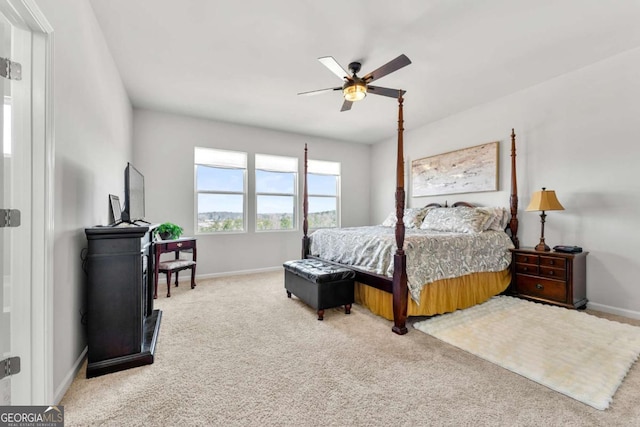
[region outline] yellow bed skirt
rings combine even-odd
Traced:
[[[453,311],[466,308],[479,304],[504,291],[509,285],[511,279],[510,268],[499,272],[474,273],[461,277],[441,280],[425,285],[421,293],[419,306],[409,295],[408,308],[408,316],[429,316]],[[392,294],[380,290],[360,283],[355,282],[355,302],[366,307],[373,313],[389,320],[393,320]]]

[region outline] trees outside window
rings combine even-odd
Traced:
[[[196,229],[198,233],[237,232],[246,231],[246,193],[247,153],[223,150],[195,147],[195,168],[197,225]]]
[[[260,154],[256,154],[255,159],[256,220],[256,231],[293,230],[297,229],[297,178],[298,162],[297,158]]]
[[[308,224],[310,228],[335,228],[340,226],[340,163],[327,161],[309,160],[308,163],[307,183],[308,187]]]

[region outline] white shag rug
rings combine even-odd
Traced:
[[[640,353],[640,327],[633,326],[601,318],[578,311],[536,303],[506,296],[497,296],[482,304],[415,323],[414,328],[575,399],[600,410],[608,408],[614,394]]]

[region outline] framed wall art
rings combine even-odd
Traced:
[[[494,191],[498,190],[498,142],[483,144],[412,161],[411,165],[412,187],[412,197],[416,197],[463,193]]]

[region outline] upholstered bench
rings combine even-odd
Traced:
[[[350,314],[351,307],[354,300],[354,282],[355,272],[347,268],[338,266],[314,259],[303,259],[284,262],[283,266],[285,271],[285,288],[289,299],[293,294],[310,306],[317,310],[318,320],[323,320],[325,309],[336,307],[344,305],[346,314]]]

